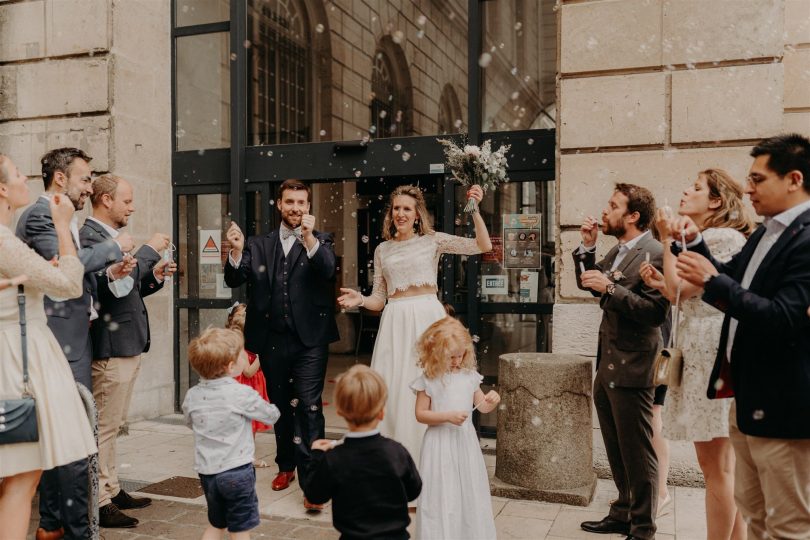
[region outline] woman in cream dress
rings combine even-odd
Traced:
[[[59,243],[59,262],[54,264],[43,259],[16,237],[9,228],[15,211],[31,202],[26,180],[9,158],[0,154],[0,286],[5,286],[0,292],[0,399],[19,399],[23,391],[23,374],[19,314],[16,283],[22,280],[25,290],[25,300],[30,391],[36,400],[39,435],[39,442],[0,445],[0,521],[3,538],[24,538],[28,527],[32,499],[42,471],[73,462],[91,455],[97,451],[90,425],[64,353],[47,325],[43,304],[43,294],[74,299],[81,295],[84,269],[77,256],[69,226],[74,208],[68,197],[54,196],[51,202],[51,211]]]
[[[745,538],[745,526],[734,502],[733,489],[734,454],[728,435],[728,418],[730,399],[707,399],[707,389],[720,338],[723,314],[701,300],[702,290],[678,279],[675,267],[676,258],[669,249],[671,241],[671,221],[661,208],[655,222],[664,246],[664,276],[648,264],[641,267],[641,275],[647,284],[662,291],[674,305],[678,287],[681,287],[681,318],[676,347],[683,349],[684,361],[681,387],[669,387],[666,404],[663,409],[663,436],[670,440],[693,441],[700,466],[706,482],[707,539],[740,540]],[[708,169],[700,173],[694,183],[684,191],[678,211],[681,216],[689,216],[700,228],[704,239],[715,258],[724,262],[740,251],[753,227],[742,200],[742,186],[721,169]]]
[[[355,290],[342,288],[338,302],[343,308],[362,307],[374,311],[383,311],[370,366],[380,373],[387,385],[389,394],[385,417],[380,424],[381,433],[403,444],[417,463],[426,426],[417,422],[415,415],[415,395],[408,385],[423,373],[417,364],[416,342],[429,325],[448,315],[437,297],[437,274],[439,261],[442,253],[472,255],[491,251],[492,245],[483,218],[477,213],[473,214],[476,238],[465,238],[434,231],[422,193],[418,187],[405,185],[398,187],[392,192],[383,227],[384,242],[375,249],[373,290],[371,296],[365,297]],[[480,203],[484,191],[478,186],[472,186],[467,195]]]

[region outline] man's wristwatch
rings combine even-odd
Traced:
[[[616,285],[615,283],[610,283],[606,285],[606,294],[611,295],[611,296],[615,293]]]

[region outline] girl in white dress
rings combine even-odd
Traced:
[[[19,399],[24,389],[20,324],[16,283],[24,283],[30,392],[36,400],[39,440],[34,442],[0,445],[0,476],[3,480],[0,490],[0,537],[5,538],[24,538],[28,528],[32,499],[42,471],[83,459],[97,451],[90,424],[64,353],[47,325],[43,301],[44,294],[68,298],[81,297],[84,268],[77,256],[70,229],[74,208],[68,197],[56,195],[51,200],[51,213],[59,244],[59,258],[57,266],[45,260],[17,238],[9,228],[15,211],[31,202],[26,179],[8,157],[0,155],[0,399]]]
[[[421,190],[417,186],[405,185],[396,188],[391,195],[383,226],[384,242],[375,249],[373,289],[371,296],[365,297],[355,290],[342,288],[338,303],[344,308],[362,307],[372,311],[383,311],[370,366],[382,376],[388,387],[387,414],[379,426],[382,434],[403,444],[417,464],[425,426],[417,422],[414,416],[415,397],[407,385],[421,374],[415,347],[416,341],[429,325],[447,315],[437,296],[437,274],[440,257],[442,253],[472,255],[490,251],[492,247],[485,223],[478,213],[473,214],[476,238],[464,238],[434,231]],[[480,204],[484,191],[478,186],[473,186],[467,194]]]
[[[415,417],[418,421],[428,426],[424,437],[419,468],[423,483],[416,523],[416,538],[421,540],[434,539],[495,539],[496,534],[491,505],[488,476],[476,433],[471,421],[471,412],[476,409],[484,413],[492,411],[500,401],[500,396],[493,390],[484,395],[479,386],[483,378],[476,370],[475,354],[472,339],[466,328],[454,318],[447,317],[432,324],[418,341],[417,348],[423,373],[409,385],[416,395]]]
[[[655,224],[664,245],[664,275],[645,263],[641,268],[641,276],[648,285],[661,290],[674,305],[678,287],[681,288],[681,319],[677,346],[683,350],[684,360],[682,382],[679,387],[669,387],[663,413],[663,436],[670,440],[693,441],[700,466],[706,482],[707,539],[740,540],[745,539],[745,526],[734,502],[733,488],[734,455],[728,434],[728,418],[730,399],[707,399],[707,389],[719,342],[724,314],[700,300],[703,290],[677,278],[676,258],[670,250],[672,222],[664,209],[659,209]],[[741,249],[754,226],[743,203],[743,187],[722,169],[708,169],[700,173],[694,183],[684,191],[678,210],[678,215],[690,217],[698,226],[709,249],[718,260],[726,262]]]

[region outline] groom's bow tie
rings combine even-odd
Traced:
[[[294,229],[290,229],[285,227],[280,227],[280,236],[283,241],[293,236],[297,239],[301,240],[302,236],[301,231],[301,227],[299,226]]]

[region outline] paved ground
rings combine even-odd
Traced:
[[[130,426],[129,435],[119,438],[119,461],[121,474],[127,490],[149,489],[148,485],[173,477],[196,478],[193,469],[193,442],[190,430],[181,424],[179,417],[173,416],[151,421],[138,422]],[[601,518],[606,514],[609,500],[615,497],[615,489],[609,480],[599,480],[594,501],[586,508],[492,497],[492,503],[499,538],[541,540],[623,538],[619,536],[606,537],[588,534],[579,529],[579,523],[584,520]],[[270,483],[276,471],[272,461],[275,449],[272,434],[258,434],[256,454],[272,465],[257,471],[257,488],[263,520],[261,526],[252,533],[255,538],[272,538],[329,539],[339,537],[331,526],[331,510],[329,506],[320,514],[307,514],[302,505],[303,496],[296,482],[286,491],[275,492],[270,489]],[[129,530],[101,530],[104,540],[131,539],[164,539],[179,540],[200,538],[206,522],[204,497],[185,498],[149,494],[156,499],[151,507],[130,512],[142,522],[137,528]],[[658,540],[700,540],[705,538],[704,491],[698,488],[672,486],[673,504],[664,509],[658,520],[659,529]],[[490,474],[494,473],[495,456],[485,455]]]
[[[178,540],[199,538],[206,524],[205,499],[196,492],[196,475],[193,470],[193,442],[191,433],[178,414],[149,421],[138,422],[129,426],[129,434],[119,438],[119,470],[126,490],[134,492],[144,489],[154,492],[153,484],[172,478],[187,479],[181,487],[175,480],[160,494],[148,493],[156,501],[151,507],[130,512],[142,522],[137,528],[128,530],[101,530],[104,540],[131,539],[165,539]],[[607,513],[608,503],[616,494],[611,480],[599,480],[594,501],[586,508],[492,497],[492,505],[499,538],[542,540],[624,538],[620,536],[605,537],[582,532],[578,526],[581,521],[601,518]],[[339,537],[331,526],[331,510],[329,506],[320,514],[307,514],[302,507],[303,496],[295,481],[286,491],[274,492],[269,485],[277,470],[274,465],[275,445],[272,433],[258,435],[256,443],[257,457],[263,458],[271,466],[257,470],[257,487],[263,524],[252,532],[254,538],[330,539]],[[664,509],[658,520],[659,540],[701,540],[705,538],[704,490],[698,488],[672,486],[673,504]],[[699,486],[702,482],[691,444],[672,444],[673,463],[669,480],[682,486]],[[335,376],[357,360],[349,354],[330,359],[324,396],[333,396]],[[594,466],[600,476],[605,477],[607,466],[598,425],[594,424]],[[343,422],[336,414],[333,405],[326,403],[324,409],[328,436],[337,437],[344,431]],[[490,475],[494,474],[495,461],[493,440],[484,440],[485,456]],[[37,519],[35,515],[32,519],[32,532]],[[359,361],[367,363],[368,358],[360,356]]]

